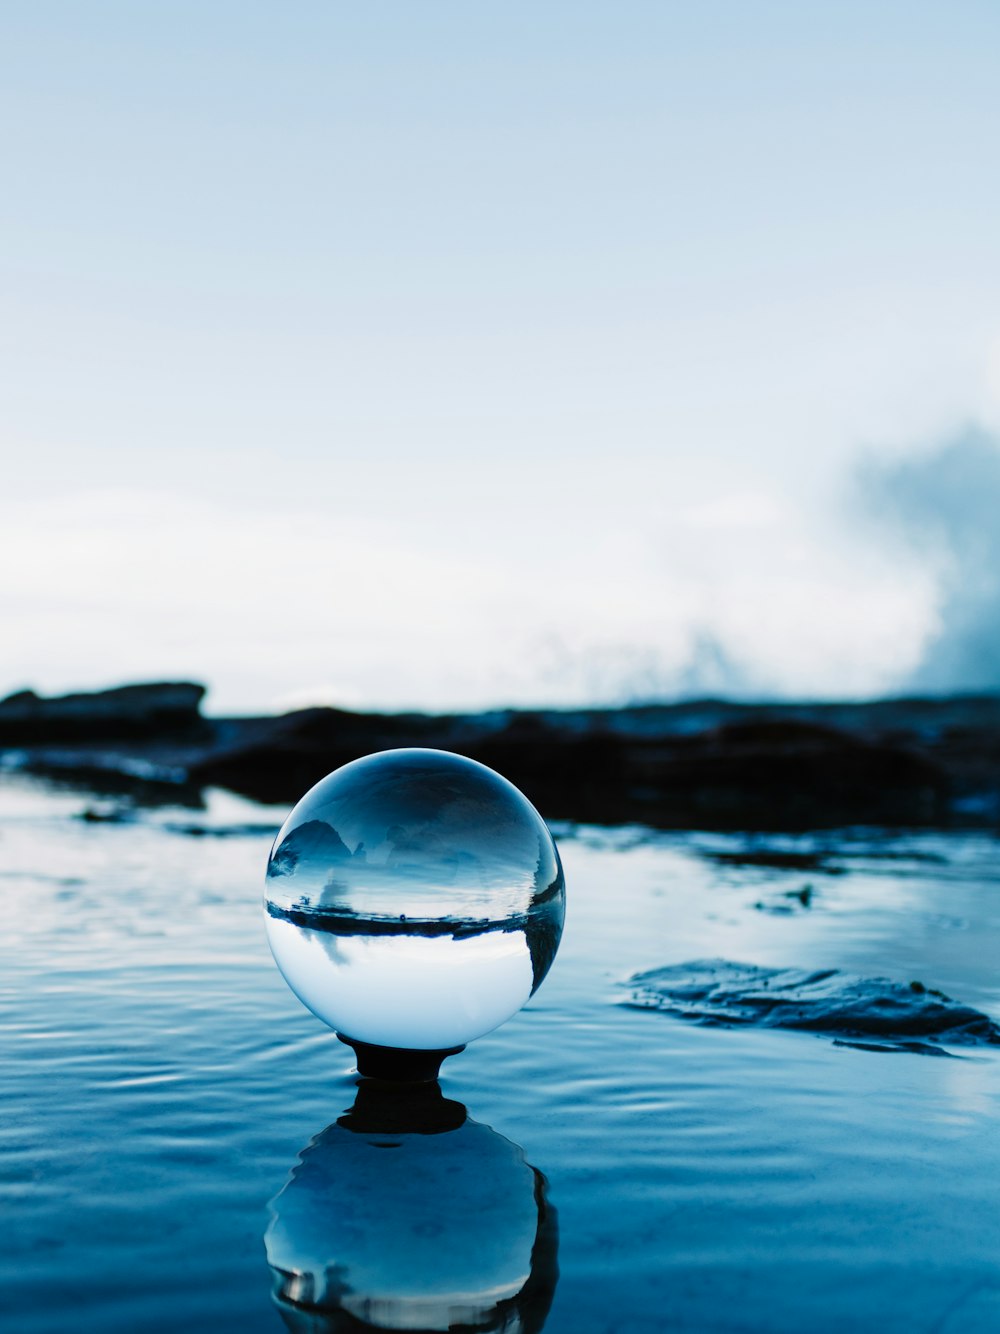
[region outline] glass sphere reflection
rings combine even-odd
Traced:
[[[271,1203],[265,1247],[273,1278],[273,1297],[288,1329],[303,1334],[374,1331],[542,1331],[558,1279],[558,1223],[544,1176],[525,1161],[524,1151],[489,1127],[468,1118],[463,1104],[443,1099],[438,1084],[416,1086],[420,1091],[401,1101],[397,1090],[380,1094],[378,1085],[362,1080],[355,1106],[306,1146],[283,1189]]]
[[[381,752],[347,764],[318,783],[298,803],[279,832],[268,862],[265,901],[270,946],[282,975],[305,1005],[345,1038],[372,1045],[420,1050],[458,1047],[492,1030],[518,1011],[545,978],[559,943],[564,917],[564,879],[556,847],[540,815],[514,786],[484,765],[451,753],[422,748]]]

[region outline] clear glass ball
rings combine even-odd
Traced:
[[[427,1051],[461,1046],[499,1026],[520,1009],[544,979],[558,947],[564,921],[564,878],[556,846],[542,818],[518,789],[488,767],[453,753],[427,749],[384,751],[347,764],[320,781],[297,804],[277,835],[267,866],[265,909],[271,951],[290,988],[311,1011],[350,1041]]]

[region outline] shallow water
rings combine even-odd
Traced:
[[[526,1244],[523,1159],[544,1174],[558,1221],[558,1276],[545,1331],[729,1331],[876,1330],[956,1334],[1000,1326],[1000,1053],[990,1049],[957,1052],[956,1059],[858,1051],[806,1033],[705,1028],[619,1005],[630,972],[708,955],[772,966],[829,967],[926,983],[1000,1018],[1000,843],[990,835],[862,832],[789,839],[557,828],[568,887],[564,941],[549,978],[521,1015],[444,1065],[443,1093],[466,1106],[487,1160],[509,1174],[511,1251]],[[84,798],[7,775],[0,786],[0,1047],[2,1051],[0,1320],[14,1332],[282,1330],[263,1244],[272,1202],[290,1178],[348,1142],[333,1126],[356,1098],[351,1055],[289,992],[268,954],[260,901],[271,811],[213,793],[204,813],[157,810],[123,822],[83,823]],[[434,1185],[408,1202],[441,1257],[441,1277],[461,1271],[463,1292],[477,1282],[509,1285],[527,1269],[487,1246],[458,1254],[484,1205],[439,1183],[464,1131],[423,1138],[414,1152]],[[330,1171],[330,1217],[361,1227],[364,1159],[354,1175]],[[373,1273],[401,1243],[389,1229],[351,1236]],[[780,868],[731,860],[747,852],[821,853],[817,866],[793,856]],[[372,1188],[387,1191],[400,1177],[384,1167]],[[313,1214],[320,1250],[330,1221]]]

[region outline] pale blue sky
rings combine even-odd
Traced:
[[[41,3],[0,17],[2,410],[5,486],[0,501],[0,604],[8,630],[0,686],[53,689],[180,673],[211,681],[215,706],[255,708],[320,697],[388,706],[601,699],[712,686],[785,693],[862,694],[895,688],[916,665],[940,615],[937,570],[852,529],[838,500],[860,452],[928,451],[970,421],[1000,428],[1000,183],[994,161],[1000,121],[1000,9],[992,3],[332,3]]]

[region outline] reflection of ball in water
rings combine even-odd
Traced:
[[[295,807],[278,834],[268,863],[265,906],[271,950],[288,984],[309,1009],[344,1036],[365,1044],[422,1050],[459,1046],[501,1025],[524,1004],[546,975],[559,943],[564,916],[564,880],[556,847],[541,817],[516,788],[485,765],[436,749],[385,751],[345,765],[314,786]]]
[[[312,1334],[391,1330],[539,1331],[543,1327],[557,1283],[558,1224],[543,1175],[527,1164],[522,1150],[489,1127],[467,1118],[462,1104],[442,1099],[438,1085],[421,1085],[419,1095],[401,1101],[397,1090],[368,1096],[378,1086],[362,1080],[356,1106],[307,1145],[280,1194],[272,1201],[265,1245],[279,1311],[289,1330]]]

